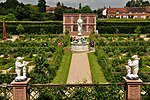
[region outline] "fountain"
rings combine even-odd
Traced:
[[[77,21],[78,29],[78,35],[77,39],[76,39],[72,42],[71,43],[71,51],[78,51],[76,52],[80,51],[78,52],[83,51],[88,51],[89,50],[88,45],[89,43],[84,39],[86,38],[82,37],[82,26],[83,20],[81,19],[81,15],[80,13],[79,18]]]

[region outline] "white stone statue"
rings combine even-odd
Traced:
[[[15,69],[17,76],[15,79],[15,81],[17,81],[18,82],[27,80],[26,73],[26,65],[27,65],[25,61],[24,60],[22,64],[20,61],[21,60],[24,58],[18,57],[16,59],[15,66],[16,68]],[[20,74],[23,73],[23,75]]]
[[[136,74],[138,74],[139,66],[139,61],[140,57],[139,59],[137,55],[136,55],[132,56],[132,58],[134,60],[130,60],[129,58],[128,62],[128,66],[126,67],[127,69],[127,73],[126,78],[128,79],[135,80],[139,79],[138,75]],[[133,67],[133,73],[131,73],[131,67]]]
[[[82,26],[83,20],[81,19],[81,15],[80,13],[79,18],[77,21],[78,29],[78,35],[82,35],[82,32],[81,34],[82,30]]]

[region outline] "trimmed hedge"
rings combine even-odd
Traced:
[[[114,52],[116,50],[120,50],[120,52],[128,52],[129,50],[133,52],[139,52],[137,51],[144,52],[150,52],[150,47],[148,46],[103,46],[99,48],[102,48],[106,53],[110,52]]]
[[[63,32],[62,22],[60,21],[8,21],[4,22],[6,23],[6,29],[7,33],[10,33],[14,35],[18,35],[20,33],[16,31],[16,29],[17,25],[21,24],[23,26],[25,34],[26,33],[40,34],[40,30],[42,29],[45,33],[48,33],[59,34]],[[2,32],[2,27],[1,25],[0,28],[0,32]],[[1,24],[2,25],[2,22],[0,22]]]
[[[17,25],[21,24],[25,30],[24,32],[27,33],[41,34],[40,33],[41,28],[46,33],[52,33],[57,34],[55,33],[59,34],[63,32],[63,26],[62,21],[6,21],[6,27],[7,33],[14,34],[19,34],[16,30]],[[141,26],[141,34],[150,33],[150,21],[120,21],[97,21],[97,29],[99,32],[100,33],[107,33],[112,34],[116,33],[116,29],[120,30],[119,31],[119,33],[128,34],[135,33],[134,30],[138,27],[136,26]],[[2,27],[1,25],[0,28],[0,32],[2,32]],[[2,22],[0,22],[1,24],[2,25]]]
[[[147,21],[97,21],[97,29],[99,32],[100,33],[105,33],[114,34],[116,31],[117,28],[119,31],[119,33],[128,34],[135,33],[134,30],[138,27],[136,26],[141,26],[141,34],[150,33],[150,21],[145,22]]]

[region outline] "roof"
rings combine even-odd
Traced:
[[[107,8],[107,13],[109,13],[109,14],[118,12],[123,13],[128,13],[128,9],[124,8]]]
[[[150,7],[146,7],[146,12],[149,13],[150,13]]]
[[[129,7],[127,8],[129,12],[136,13],[141,13],[146,12],[146,7]]]
[[[145,12],[146,13],[150,13],[150,7],[127,7],[125,8],[107,8],[107,13],[110,14],[116,14],[116,12],[123,13],[131,13],[129,12],[134,13],[141,13]]]

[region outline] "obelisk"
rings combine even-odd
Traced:
[[[3,18],[3,40],[6,40],[7,39],[6,28],[5,23]]]

